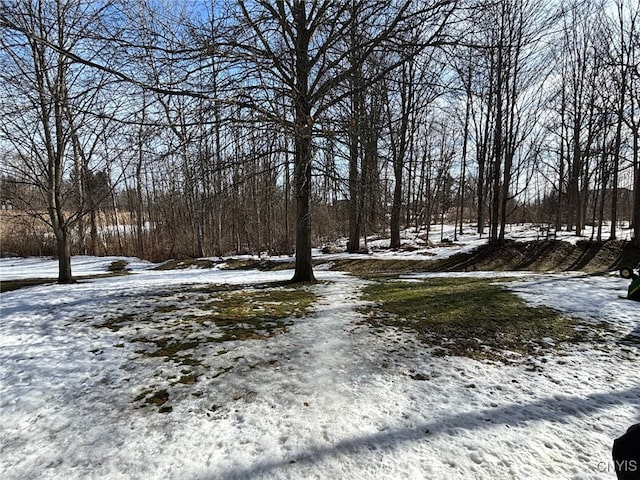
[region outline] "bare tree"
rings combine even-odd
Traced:
[[[1,2],[0,7],[1,77],[3,121],[0,133],[17,154],[11,167],[19,181],[34,186],[41,196],[46,212],[41,209],[39,202],[24,205],[32,214],[40,217],[50,225],[56,238],[59,267],[58,283],[68,283],[73,281],[70,262],[72,229],[88,211],[95,210],[96,197],[90,186],[98,142],[86,112],[96,109],[103,99],[101,89],[106,86],[104,77],[76,64],[65,54],[49,47],[49,43],[59,45],[68,51],[82,50],[84,54],[93,51],[90,40],[105,8],[105,3],[58,0],[50,2],[41,1],[25,2]]]
[[[638,75],[638,62],[637,57],[639,37],[638,30],[640,23],[640,5],[616,0],[614,4],[616,9],[616,17],[612,19],[611,24],[604,32],[611,32],[611,38],[617,39],[611,46],[608,58],[615,86],[615,96],[611,106],[616,118],[615,127],[615,138],[613,149],[611,212],[611,228],[610,239],[616,239],[616,225],[618,218],[618,181],[622,155],[623,135],[623,127],[628,126],[631,130],[631,135],[635,143],[633,152],[634,160],[633,166],[637,171],[638,153],[638,134],[637,121],[634,117],[634,105],[635,101],[633,92]],[[638,207],[638,186],[637,172],[634,172],[636,177],[635,181],[636,199],[636,218]],[[639,245],[638,230],[635,230],[635,242]]]
[[[244,87],[237,95],[236,101],[286,125],[294,142],[294,185],[297,207],[295,282],[314,280],[311,258],[311,210],[310,205],[314,148],[313,144],[314,132],[332,106],[353,94],[353,87],[348,87],[348,81],[375,52],[386,49],[418,50],[426,45],[437,42],[456,2],[446,0],[426,2],[417,7],[410,0],[394,3],[370,0],[348,2],[336,1],[311,1],[289,0],[273,2],[261,1],[249,3],[238,2],[238,23],[227,43],[229,57],[235,57],[245,79],[242,83]],[[282,118],[280,111],[273,108],[283,96],[292,102],[293,118]],[[391,63],[359,89],[378,81],[401,62]],[[351,34],[355,21],[367,23],[363,33],[355,39]],[[359,15],[354,19],[351,15],[354,5],[358,6]]]
[[[389,97],[386,103],[387,107],[386,111],[389,124],[389,153],[393,169],[394,182],[390,221],[390,231],[391,235],[390,248],[400,248],[400,228],[405,186],[407,195],[406,209],[409,213],[413,202],[414,218],[418,223],[418,204],[432,193],[419,187],[417,192],[413,192],[416,196],[416,201],[411,202],[412,180],[419,176],[423,181],[426,177],[412,171],[420,164],[423,171],[426,165],[424,161],[420,163],[416,157],[418,144],[422,144],[436,134],[430,129],[428,111],[437,98],[443,94],[442,65],[438,58],[438,50],[426,50],[420,55],[406,62],[390,79]]]

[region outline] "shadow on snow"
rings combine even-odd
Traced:
[[[363,454],[369,452],[384,452],[399,449],[405,444],[431,438],[444,434],[453,434],[460,430],[477,430],[499,425],[525,426],[536,421],[551,420],[558,423],[568,423],[571,418],[589,415],[616,405],[626,404],[634,405],[640,410],[640,386],[623,391],[608,393],[593,393],[586,397],[557,395],[524,405],[510,405],[496,408],[463,413],[431,422],[419,424],[410,428],[392,429],[369,435],[343,440],[331,445],[312,447],[303,452],[281,459],[261,462],[245,469],[228,471],[216,476],[198,476],[199,479],[216,478],[228,480],[261,478],[272,472],[293,467],[297,465],[311,466],[328,458]]]

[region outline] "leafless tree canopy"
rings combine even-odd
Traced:
[[[26,254],[55,254],[60,260],[60,282],[72,281],[69,259],[72,253],[135,255],[153,260],[246,253],[296,253],[295,281],[313,281],[311,248],[346,236],[349,251],[359,251],[370,235],[389,234],[391,248],[401,247],[400,231],[408,226],[427,230],[437,223],[472,223],[493,242],[503,242],[508,223],[531,222],[603,240],[603,223],[611,222],[611,240],[626,228],[640,247],[640,6],[621,0],[498,1],[452,0],[248,1],[38,0],[0,0],[0,153],[3,248]]]

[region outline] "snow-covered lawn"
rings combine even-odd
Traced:
[[[453,479],[615,479],[610,452],[613,439],[640,420],[640,303],[622,300],[628,282],[614,275],[597,277],[574,274],[527,274],[511,286],[528,301],[545,304],[595,322],[608,322],[610,328],[600,344],[580,344],[568,350],[511,366],[456,357],[434,357],[408,333],[390,329],[383,334],[373,332],[357,311],[362,280],[337,272],[317,270],[318,284],[310,287],[319,298],[308,315],[292,319],[290,327],[268,338],[204,345],[192,353],[200,362],[193,368],[140,354],[140,343],[129,341],[125,331],[96,327],[105,320],[132,312],[143,312],[176,299],[192,284],[252,284],[287,280],[292,271],[275,272],[208,270],[152,271],[139,261],[132,275],[88,280],[71,286],[45,285],[4,293],[0,298],[0,479]],[[7,259],[0,261],[0,278],[44,277],[48,262],[34,259]],[[139,400],[146,392],[168,390],[167,413]],[[110,261],[84,257],[84,272],[103,271]],[[199,375],[192,385],[175,380],[194,371]],[[140,325],[140,336],[150,326]]]

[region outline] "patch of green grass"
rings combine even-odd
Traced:
[[[152,358],[162,358],[166,361],[170,361],[177,364],[191,367],[203,365],[201,359],[194,356],[194,350],[209,343],[208,339],[203,337],[193,337],[183,338],[180,333],[188,334],[191,332],[174,332],[175,336],[169,337],[163,336],[164,332],[161,329],[153,332],[148,333],[143,336],[133,338],[129,341],[145,344],[149,346],[135,352],[141,355]]]
[[[265,320],[278,320],[293,316],[300,317],[316,299],[315,294],[303,288],[279,288],[260,291],[251,290],[219,294],[214,300],[203,305],[202,309],[211,311],[213,315],[207,315],[208,319],[212,319],[218,326],[227,326],[239,323],[250,323],[256,319]]]
[[[176,358],[178,354],[186,350],[190,350],[199,346],[200,342],[196,340],[179,340],[167,338],[159,338],[152,341],[157,345],[157,349],[149,353],[149,356],[154,357],[159,357]]]
[[[240,286],[211,285],[204,287],[200,286],[183,289],[173,304],[156,306],[152,311],[163,315],[154,316],[130,313],[122,314],[99,325],[117,331],[127,327],[128,335],[134,334],[130,341],[146,344],[145,348],[138,351],[143,356],[160,358],[184,365],[196,366],[202,363],[196,352],[199,347],[239,340],[264,339],[286,330],[291,317],[302,316],[317,298],[306,286],[274,284],[261,284],[252,288]],[[136,333],[143,324],[145,329],[144,336]],[[155,296],[148,300],[153,305]]]
[[[167,413],[172,407],[164,405],[169,392],[194,388],[202,374],[214,378],[231,370],[234,366],[223,366],[228,360],[217,366],[217,372],[213,376],[208,361],[211,357],[223,355],[234,348],[233,344],[228,348],[222,344],[229,342],[265,339],[285,331],[292,322],[292,317],[302,316],[316,300],[316,296],[308,285],[274,282],[249,286],[243,285],[192,285],[171,290],[157,290],[148,296],[136,297],[135,302],[121,304],[115,312],[108,314],[93,325],[117,332],[121,342],[117,344],[122,348],[127,344],[138,345],[133,349],[138,356],[154,361],[169,362],[168,368],[157,372],[154,376],[163,377],[161,381],[154,381],[153,386],[160,383],[169,384],[169,390],[155,392],[149,387],[136,396],[134,402],[142,402],[141,407],[158,406],[161,413]],[[181,366],[179,374],[175,375],[175,366]]]
[[[210,342],[220,343],[236,340],[265,339],[280,331],[284,331],[290,323],[288,319],[302,316],[317,298],[314,293],[300,286],[294,287],[267,288],[259,285],[259,289],[220,292],[198,307],[207,313],[196,315],[189,315],[187,319],[203,325],[213,323],[220,329],[221,333],[215,337],[208,336]]]
[[[422,282],[379,281],[364,288],[364,300],[375,302],[376,306],[366,309],[370,323],[375,327],[392,326],[413,331],[419,340],[437,348],[436,352],[479,358],[504,359],[504,350],[526,355],[533,355],[550,346],[548,339],[556,343],[583,341],[590,334],[586,331],[577,329],[578,323],[550,308],[529,306],[515,294],[493,280],[470,278],[441,279],[432,279]]]

